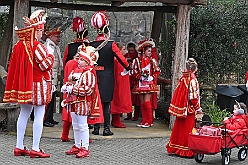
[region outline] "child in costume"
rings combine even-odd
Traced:
[[[83,158],[89,156],[89,132],[87,120],[88,116],[96,117],[100,117],[99,110],[95,110],[95,106],[98,101],[99,93],[97,96],[96,83],[96,78],[95,74],[93,70],[92,61],[92,55],[94,55],[94,48],[88,49],[83,45],[82,49],[79,53],[78,67],[72,71],[68,78],[68,82],[62,86],[62,90],[68,94],[67,100],[63,100],[63,104],[67,105],[67,107],[71,114],[74,133],[75,144],[70,150],[66,151],[66,155],[76,155],[77,158]]]
[[[227,117],[223,120],[223,124],[224,123],[226,124],[226,128],[229,130],[233,130],[234,131],[238,129],[243,129],[248,127],[248,120],[247,113],[247,109],[246,105],[242,102],[236,102],[234,105],[233,115],[229,118]]]

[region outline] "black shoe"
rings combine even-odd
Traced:
[[[97,135],[99,135],[100,124],[95,124],[94,127],[94,131],[93,129],[92,134]]]
[[[103,136],[109,136],[114,135],[114,133],[110,131],[110,129],[109,125],[105,125],[104,127]]]
[[[89,129],[93,129],[94,128],[93,125],[89,124],[88,123],[88,127]]]
[[[103,136],[110,136],[115,134],[109,130],[104,130],[103,132]]]
[[[60,122],[58,122],[54,120],[51,122],[49,122],[55,125],[56,125]]]
[[[55,125],[49,122],[45,121],[43,124],[43,126],[49,127],[53,127]]]

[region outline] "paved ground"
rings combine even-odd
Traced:
[[[64,165],[71,164],[75,165],[80,164],[109,165],[147,165],[151,164],[156,165],[195,165],[197,164],[194,159],[182,158],[175,156],[171,156],[166,153],[165,146],[169,139],[170,131],[168,131],[167,126],[160,121],[155,121],[154,127],[147,129],[134,127],[139,122],[125,121],[125,124],[129,127],[124,129],[117,129],[111,128],[115,134],[114,136],[106,137],[93,135],[89,135],[93,141],[90,145],[90,157],[81,159],[75,158],[75,156],[69,156],[65,154],[65,151],[73,145],[73,141],[65,143],[66,142],[61,142],[59,138],[61,133],[61,123],[51,128],[44,128],[44,133],[43,133],[40,145],[46,152],[51,154],[51,157],[45,159],[39,158],[31,159],[28,157],[13,157],[13,148],[15,147],[16,137],[14,134],[8,134],[0,131],[0,157],[1,159],[0,164],[7,165],[23,165],[30,164],[55,165],[59,164]],[[205,155],[202,164],[221,165],[221,155],[219,153],[214,155]],[[232,165],[244,165],[248,163],[248,160],[240,162],[237,157],[238,150],[233,148],[230,163]],[[32,145],[32,137],[29,136],[32,123],[30,120],[27,133],[24,144],[30,148]],[[59,114],[54,117],[59,120]]]

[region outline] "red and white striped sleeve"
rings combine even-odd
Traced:
[[[54,56],[51,54],[49,54],[47,48],[42,44],[38,44],[36,49],[35,52],[35,59],[39,66],[42,71],[46,71],[51,70],[52,67],[54,62]]]
[[[78,85],[74,85],[73,89],[73,93],[80,96],[87,96],[92,94],[93,90],[95,87],[95,79],[96,79],[94,75],[91,71],[86,71],[79,80],[80,84],[78,87]]]

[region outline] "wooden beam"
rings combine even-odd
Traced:
[[[195,2],[193,1],[202,1],[200,0],[108,0],[110,1],[106,0],[101,1],[105,3],[110,3],[115,1],[115,2],[119,1],[120,2],[125,2],[123,3],[128,2],[155,2],[153,3],[160,2],[166,4],[178,4],[189,5],[193,3]],[[77,0],[80,1],[87,2],[91,2],[93,1],[87,0]]]
[[[5,6],[10,5],[14,3],[14,0],[9,0],[7,1],[0,1],[0,6]]]
[[[163,15],[164,13],[160,11],[154,11],[153,23],[152,24],[151,38],[155,39],[156,42],[160,41],[159,40],[161,30],[163,18]]]
[[[114,12],[122,12],[141,11],[161,11],[169,13],[176,13],[177,9],[177,7],[175,6],[124,6],[120,7],[112,6],[105,6],[93,5],[75,4],[57,3],[42,2],[34,1],[30,1],[30,6],[42,7],[49,8],[58,8],[68,10],[74,10],[91,11],[95,11],[104,10]]]

